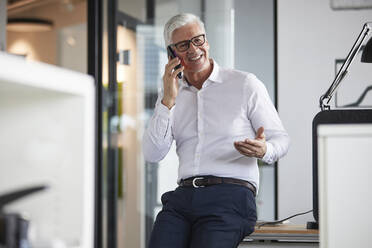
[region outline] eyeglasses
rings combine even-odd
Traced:
[[[184,52],[188,50],[191,42],[196,46],[202,46],[205,42],[205,34],[201,34],[201,35],[196,36],[188,40],[181,41],[175,44],[170,45],[173,46],[175,46],[178,52]]]

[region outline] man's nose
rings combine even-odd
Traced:
[[[189,52],[194,52],[198,50],[198,46],[196,46],[191,42],[190,41],[190,45],[188,51]]]

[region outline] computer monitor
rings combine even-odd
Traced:
[[[319,222],[319,196],[318,165],[319,161],[318,150],[318,131],[320,126],[330,124],[372,124],[372,109],[343,109],[341,110],[328,110],[320,112],[314,117],[313,122],[312,130],[313,152],[313,202],[313,214],[314,218],[317,223]]]

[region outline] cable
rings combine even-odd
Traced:
[[[311,210],[301,213],[296,214],[281,220],[269,222],[263,222],[257,225],[257,228],[259,228],[265,225],[273,225],[280,224],[285,221],[292,218],[297,216],[306,214],[311,212],[314,210]]]

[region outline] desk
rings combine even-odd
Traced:
[[[303,225],[279,225],[277,226],[264,226],[260,228],[256,228],[254,232],[249,236],[244,239],[239,246],[239,248],[270,247],[270,248],[277,247],[295,247],[299,248],[306,247],[319,247],[319,230],[309,230]]]

